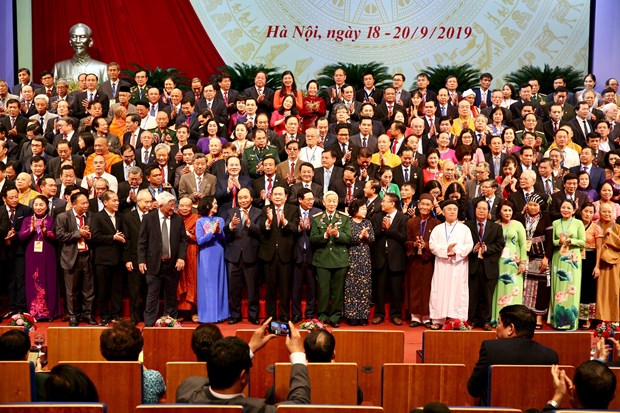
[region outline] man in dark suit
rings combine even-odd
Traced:
[[[380,215],[382,211],[381,206],[381,198],[379,197],[380,183],[377,179],[371,179],[365,182],[364,189],[364,199],[366,204],[367,210],[367,214],[366,219],[372,222],[376,215]]]
[[[252,184],[252,189],[254,197],[254,205],[259,208],[261,208],[269,203],[266,201],[268,201],[273,190],[277,186],[288,187],[288,183],[277,176],[276,171],[276,163],[275,158],[268,154],[262,159],[264,175],[255,179]]]
[[[336,166],[337,155],[334,150],[325,150],[321,155],[321,162],[322,166],[318,168],[315,168],[313,182],[314,182],[324,187],[324,192],[333,188],[332,184],[342,179],[343,173],[342,168]]]
[[[308,319],[314,318],[316,314],[316,305],[315,301],[316,293],[316,272],[313,264],[313,250],[311,247],[311,228],[314,216],[321,213],[321,210],[313,206],[315,202],[314,196],[311,190],[302,187],[296,194],[300,217],[299,226],[299,233],[296,239],[295,252],[295,264],[292,285],[292,323],[298,323],[302,318],[302,293],[303,285],[306,284],[306,306],[303,318]]]
[[[280,321],[287,322],[290,316],[290,283],[294,260],[294,235],[298,232],[299,218],[298,208],[285,203],[286,199],[286,191],[284,186],[275,186],[271,193],[271,203],[263,208],[262,216],[260,221],[261,237],[261,244],[259,250],[259,257],[264,263],[265,274],[267,287],[266,302],[266,312],[268,317],[277,318],[277,312],[276,303],[279,298]]]
[[[148,214],[144,217],[140,228],[138,247],[138,258],[140,273],[146,276],[147,288],[147,298],[144,316],[145,326],[152,327],[156,321],[159,309],[160,290],[163,284],[165,305],[164,314],[176,318],[178,314],[176,293],[181,270],[184,268],[188,242],[183,219],[174,212],[176,201],[175,196],[167,192],[162,192],[157,197],[159,209]]]
[[[98,77],[94,74],[88,74],[86,77],[86,81],[87,89],[83,92],[77,93],[72,110],[72,116],[80,119],[88,116],[87,110],[88,103],[95,101],[100,102],[102,106],[102,116],[107,117],[109,109],[109,97],[97,90]]]
[[[490,124],[492,121],[492,117],[491,115],[495,108],[500,106],[503,100],[503,92],[499,89],[494,89],[491,93],[491,105],[489,105],[485,108],[481,110],[481,113],[485,115],[488,119]],[[510,125],[512,121],[512,114],[509,109],[501,107],[501,110],[503,114],[504,123]]]
[[[535,187],[535,192],[541,193],[545,193],[546,195],[550,196],[563,188],[562,180],[553,174],[553,161],[549,158],[543,158],[538,165],[538,170],[537,181]]]
[[[437,94],[437,107],[435,115],[439,119],[447,117],[451,119],[455,119],[458,118],[458,108],[450,103],[450,96],[446,88],[440,88]],[[437,132],[439,133],[439,129]]]
[[[498,176],[502,175],[502,165],[505,159],[508,155],[503,152],[502,153],[503,143],[501,136],[492,137],[488,143],[490,149],[490,153],[485,154],[485,160],[489,165],[490,170],[489,173],[489,178],[493,179]]]
[[[474,397],[480,397],[481,405],[489,405],[488,394],[488,380],[489,374],[488,370],[491,365],[501,364],[516,365],[551,365],[559,363],[559,358],[556,351],[536,342],[532,339],[535,331],[536,318],[533,311],[522,305],[510,305],[505,307],[500,311],[497,329],[497,340],[484,340],[481,345],[479,359],[469,379],[467,386],[469,394]]]
[[[550,109],[554,104],[560,106],[561,114],[560,118],[565,121],[575,118],[575,108],[571,104],[566,102],[568,90],[564,87],[558,87],[554,94],[554,100],[551,101],[542,106],[543,116],[544,118],[548,118]]]
[[[4,203],[3,212],[0,216],[0,235],[4,235],[6,247],[4,249],[6,254],[5,271],[8,286],[9,312],[4,314],[3,318],[9,317],[17,313],[28,311],[26,300],[25,289],[25,256],[24,245],[20,240],[18,235],[25,218],[33,214],[32,209],[18,202],[19,197],[16,187],[8,187],[2,193]]]
[[[563,185],[564,189],[555,193],[551,196],[551,200],[549,210],[550,217],[554,220],[561,218],[560,209],[564,200],[569,200],[573,201],[576,211],[577,211],[575,216],[580,219],[580,214],[579,212],[584,203],[588,201],[587,195],[583,192],[577,191],[578,183],[578,177],[573,173],[567,173],[563,178]]]
[[[105,94],[110,100],[114,100],[118,102],[119,96],[120,87],[123,86],[130,87],[130,84],[126,81],[122,79],[119,79],[120,71],[120,67],[118,63],[114,62],[107,63],[107,68],[108,80],[102,83],[99,89],[101,93]]]
[[[396,96],[395,101],[403,107],[408,108],[410,104],[411,100],[411,93],[404,89],[405,75],[401,73],[395,73],[392,78],[393,86],[394,87]],[[380,101],[376,102],[380,104]]]
[[[229,74],[225,72],[220,72],[217,76],[216,80],[217,82],[217,91],[215,99],[223,102],[226,106],[227,111],[229,115],[236,112],[236,102],[240,96],[239,92],[231,88],[231,79]]]
[[[424,178],[422,169],[413,165],[414,153],[411,148],[406,147],[402,150],[401,157],[401,165],[392,168],[393,177],[392,182],[400,187],[403,183],[407,182],[411,183],[415,191],[414,197],[416,198],[423,193],[424,183]]]
[[[373,122],[372,118],[368,117],[361,117],[359,124],[359,133],[355,134],[350,137],[350,143],[360,148],[366,148],[372,153],[377,152],[377,137],[374,135],[372,130]]]
[[[19,83],[12,87],[12,94],[19,96],[23,87],[28,85],[35,89],[40,88],[42,85],[35,83],[31,81],[31,71],[27,68],[19,68],[17,74]]]
[[[61,244],[60,263],[65,273],[66,300],[70,326],[77,326],[79,321],[80,317],[89,324],[94,325],[98,324],[93,316],[94,284],[91,262],[91,248],[90,241],[92,234],[90,227],[91,215],[87,211],[89,205],[87,196],[82,191],[72,193],[70,199],[73,208],[63,213],[59,214],[55,221],[55,233],[57,241]]]
[[[364,87],[357,91],[355,98],[357,102],[368,102],[372,104],[377,104],[381,102],[382,97],[383,93],[383,89],[375,87],[375,78],[374,73],[369,71],[364,73],[363,74],[363,79]],[[400,103],[402,107],[402,103]]]
[[[77,176],[83,176],[85,167],[84,157],[77,155],[73,155],[71,146],[68,141],[62,140],[57,143],[56,149],[58,157],[47,158],[46,169],[49,175],[55,178],[59,178],[61,170],[61,163],[68,160],[73,166]]]
[[[396,97],[395,89],[392,87],[388,87],[384,90],[383,101],[375,107],[375,118],[383,123],[384,128],[387,130],[393,121],[395,112],[399,111],[406,114],[405,108],[394,101]]]
[[[373,277],[376,289],[375,296],[375,310],[372,324],[381,324],[385,318],[385,311],[386,295],[389,294],[390,300],[390,316],[392,323],[398,326],[402,325],[403,284],[405,267],[405,243],[407,239],[406,226],[409,216],[398,210],[399,197],[391,192],[383,195],[381,203],[381,213],[375,215],[372,221],[375,238],[375,245],[372,251]]]
[[[127,116],[126,121],[126,128],[127,132],[123,136],[123,140],[124,144],[128,144],[132,146],[136,151],[142,147],[141,138],[142,133],[146,131],[140,127],[141,117],[135,113]]]
[[[120,319],[122,312],[122,274],[124,245],[126,241],[125,234],[126,230],[122,217],[119,213],[119,196],[112,191],[106,191],[102,197],[104,209],[91,217],[92,240],[94,253],[95,276],[97,287],[97,300],[102,326],[107,326],[110,321]]]
[[[125,144],[121,147],[120,154],[123,160],[121,162],[117,162],[111,165],[110,169],[110,173],[116,178],[119,184],[127,180],[129,173],[129,171],[132,167],[137,166],[135,158],[135,149],[130,144]]]
[[[524,210],[530,197],[535,193],[534,187],[536,182],[537,176],[535,172],[531,170],[527,170],[522,172],[519,178],[519,189],[509,195],[508,199],[513,205],[513,218],[518,219],[522,218]],[[541,194],[541,196],[545,196]]]
[[[590,179],[590,184],[592,188],[598,191],[606,179],[606,175],[604,169],[593,165],[594,157],[593,153],[593,149],[589,147],[582,148],[580,155],[580,165],[573,167],[569,169],[570,172],[576,174],[580,171],[585,171],[589,173]]]
[[[227,107],[223,101],[223,100],[216,98],[216,91],[213,85],[210,83],[204,86],[202,98],[198,101],[196,101],[196,112],[199,114],[210,110],[213,114],[214,118],[220,127],[220,130],[226,130],[228,123],[229,115],[228,117]]]
[[[583,147],[587,146],[586,145],[586,135],[594,130],[592,122],[588,118],[590,113],[588,104],[583,101],[577,104],[576,108],[576,117],[568,121],[568,125],[573,129],[573,142]]]
[[[480,86],[473,89],[475,95],[474,106],[478,107],[482,109],[492,105],[491,96],[491,92],[490,88],[493,77],[490,73],[484,73],[480,75]]]
[[[241,159],[237,156],[231,156],[225,160],[226,164],[226,172],[217,178],[215,193],[216,198],[219,206],[218,210],[220,216],[227,216],[226,211],[231,208],[238,208],[237,197],[241,189],[245,188],[252,189],[252,181],[249,176],[241,174]]]
[[[120,204],[119,210],[122,212],[132,209],[136,206],[139,191],[148,187],[148,183],[144,181],[142,171],[138,166],[130,167],[128,180],[119,183],[117,192]]]
[[[147,213],[150,211],[153,200],[152,196],[148,190],[140,190],[137,195],[136,208],[132,210],[127,210],[123,215],[123,222],[125,226],[125,234],[126,241],[125,248],[123,252],[123,261],[127,270],[130,320],[134,325],[142,320],[146,298],[146,285],[143,275],[139,273],[138,258],[138,242],[141,223]]]
[[[336,154],[336,165],[340,167],[354,163],[357,157],[357,153],[360,148],[350,143],[350,125],[345,123],[341,123],[336,126],[336,133],[338,142],[325,149],[330,150]]]
[[[262,325],[256,330],[249,344],[236,337],[226,337],[218,341],[212,346],[210,355],[207,359],[207,371],[208,377],[194,376],[187,379],[178,387],[176,401],[178,403],[230,405],[242,405],[245,413],[276,413],[277,406],[268,404],[265,399],[246,397],[242,394],[248,382],[247,378],[252,366],[251,353],[256,354],[269,340],[277,337],[267,333],[270,319]],[[286,404],[310,404],[310,384],[304,351],[303,340],[293,323],[289,323],[290,337],[286,337],[286,346],[290,354],[291,365],[290,390],[286,400]]]
[[[230,313],[229,324],[235,324],[241,321],[241,304],[242,292],[244,281],[247,289],[248,305],[248,321],[252,324],[258,325],[260,307],[259,302],[258,263],[258,252],[261,234],[259,224],[262,213],[260,209],[252,206],[252,196],[250,190],[244,187],[239,190],[237,197],[239,206],[228,209],[225,219],[225,230],[227,247],[225,251],[225,258],[227,263],[229,282],[228,288]]]
[[[58,188],[55,179],[48,175],[45,175],[40,181],[40,190],[41,194],[48,198],[48,214],[54,217],[66,210],[66,201],[57,197]],[[30,201],[30,208],[34,200],[34,199]]]
[[[184,124],[188,126],[190,130],[190,138],[188,139],[189,143],[196,144],[196,143],[200,137],[200,135],[198,131],[201,125],[198,119],[198,114],[195,110],[195,103],[193,97],[187,97],[187,96],[182,99],[181,104],[181,109],[182,113],[178,113],[175,124],[177,128],[181,125]]]
[[[322,202],[324,191],[323,186],[313,182],[314,170],[312,164],[308,162],[305,162],[300,165],[300,179],[301,181],[289,187],[290,194],[287,202],[294,205],[298,205],[298,199],[297,194],[304,188],[311,190],[314,200],[314,206],[319,209],[323,206]]]
[[[334,72],[333,78],[335,83],[333,86],[329,86],[325,91],[322,96],[325,102],[326,107],[327,111],[331,112],[333,106],[342,101],[342,88],[346,81],[346,71],[342,68],[337,68]]]
[[[480,187],[480,194],[482,195],[476,198],[472,201],[473,205],[477,204],[478,200],[483,199],[486,201],[489,206],[490,219],[494,221],[499,219],[499,209],[498,207],[499,203],[502,199],[500,195],[498,195],[499,185],[494,179],[486,179],[481,182]]]
[[[7,116],[0,117],[0,121],[6,128],[8,132],[7,137],[18,144],[26,138],[26,129],[28,125],[28,119],[20,114],[20,102],[16,99],[8,99],[6,106],[6,110]]]
[[[336,210],[338,203],[338,195],[333,191],[327,191],[324,195],[323,202],[326,210],[312,218],[310,239],[314,249],[312,264],[316,268],[318,292],[318,304],[317,309],[319,320],[327,323],[334,328],[338,328],[343,306],[344,280],[349,265],[348,246],[351,236],[350,220],[348,216]]]
[[[266,86],[267,78],[265,72],[260,71],[255,75],[254,86],[248,88],[243,91],[243,95],[252,97],[256,100],[257,106],[257,113],[267,113],[270,117],[273,110],[273,106],[274,90]]]
[[[333,190],[338,196],[338,205],[337,209],[340,211],[345,212],[353,200],[363,198],[363,191],[365,182],[357,179],[357,170],[353,165],[349,165],[344,168],[342,180],[333,183]]]
[[[469,311],[468,318],[472,326],[480,326],[486,331],[492,331],[491,320],[492,300],[499,276],[499,260],[505,244],[502,227],[489,219],[489,205],[484,198],[478,198],[474,204],[475,212],[475,219],[466,221],[465,225],[470,229],[474,243],[474,248],[469,255]]]

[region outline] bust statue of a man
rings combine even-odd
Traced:
[[[99,82],[103,82],[108,80],[107,71],[107,66],[105,63],[92,59],[88,52],[93,43],[91,28],[83,23],[78,23],[71,27],[69,33],[69,43],[74,51],[74,56],[70,59],[55,63],[53,70],[54,79],[60,78],[77,82],[79,74],[84,73],[88,74],[92,73],[98,76]]]

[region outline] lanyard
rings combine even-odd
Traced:
[[[426,231],[426,230],[428,222],[428,217],[426,220],[420,221],[420,234],[423,238]],[[424,225],[421,224],[424,223]]]
[[[536,228],[540,219],[540,214],[535,217],[530,217],[529,214],[526,218],[526,228],[527,236],[528,238],[532,238]]]
[[[457,225],[456,221],[454,224],[454,225],[451,230],[449,234],[448,233],[447,229],[448,225],[448,223],[445,223],[444,230],[445,230],[446,242],[449,243],[450,238],[453,232]]]

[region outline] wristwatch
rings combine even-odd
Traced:
[[[555,401],[554,400],[550,400],[546,403],[549,405],[553,406],[554,410],[555,409],[559,408],[559,404]]]

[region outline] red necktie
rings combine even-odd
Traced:
[[[295,162],[292,162],[291,164],[290,177],[293,178],[295,174]]]
[[[231,192],[232,194],[232,206],[233,208],[237,208],[237,187],[233,185]]]
[[[189,126],[190,126],[191,119],[191,115],[189,116],[187,116],[185,122],[186,125]]]
[[[162,175],[163,182],[166,182],[166,178],[165,169],[163,166],[160,166],[160,168]]]
[[[272,182],[272,178],[270,177],[268,177],[267,180],[268,180],[267,193],[268,197],[270,195],[273,188]]]
[[[229,92],[225,91],[223,93],[223,98],[226,105],[227,107],[228,103],[228,93]]]
[[[393,107],[392,105],[388,105],[388,117],[391,118],[393,113]]]
[[[396,154],[397,145],[397,141],[398,140],[394,139],[392,147],[392,153]]]

